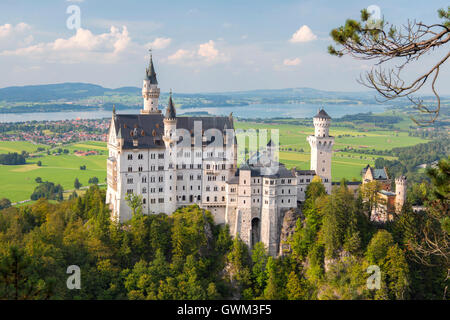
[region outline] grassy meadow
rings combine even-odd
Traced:
[[[6,197],[13,202],[29,199],[30,196],[37,184],[34,179],[41,177],[43,181],[50,181],[63,186],[64,190],[70,190],[74,189],[74,181],[76,177],[84,186],[88,185],[88,180],[95,176],[99,179],[99,183],[104,183],[106,176],[106,144],[101,142],[85,142],[61,147],[69,150],[70,154],[52,155],[48,155],[44,152],[33,158],[28,158],[26,165],[14,166],[0,165],[0,175],[1,179],[0,190],[0,198]],[[20,152],[24,150],[31,152],[35,152],[38,146],[28,142],[22,142],[19,144],[12,144],[8,142],[0,142],[0,151],[7,147],[9,152]],[[105,153],[101,155],[78,157],[73,154],[73,150],[95,150]],[[86,165],[86,170],[80,170],[81,165]],[[39,161],[43,162],[41,168],[36,164]],[[18,149],[12,149],[14,145]]]

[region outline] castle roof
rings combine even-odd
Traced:
[[[146,72],[145,79],[150,81],[150,84],[158,84],[156,76],[156,73],[154,68],[152,59],[152,55],[150,55],[149,67],[147,69],[146,67]]]
[[[322,118],[331,119],[331,118],[326,112],[323,108],[313,117],[316,118]]]
[[[362,171],[362,175],[364,176],[369,169],[371,173],[374,180],[388,180],[389,178],[386,169],[384,168],[381,169],[373,168],[369,165],[367,165]]]
[[[120,135],[124,140],[123,149],[138,149],[161,148],[165,148],[165,145],[162,139],[164,132],[164,116],[159,113],[157,114],[117,114],[115,118],[115,128],[116,138]],[[233,129],[234,127],[232,122],[230,122],[229,117],[179,117],[177,120],[177,128],[185,129],[191,132],[192,136],[194,131],[194,122],[199,120],[202,124],[202,130],[216,129],[220,131],[224,134],[225,123],[229,129]],[[137,145],[136,147],[132,140],[137,140]]]
[[[169,100],[168,105],[166,111],[165,119],[172,119],[176,118],[176,112],[172,99],[172,92],[170,92]]]
[[[314,170],[296,170],[295,173],[296,171],[297,175],[316,175],[316,171]]]

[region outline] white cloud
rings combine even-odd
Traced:
[[[219,55],[219,52],[215,47],[214,41],[210,40],[209,42],[202,44],[199,45],[198,54],[199,55],[203,57],[208,61],[212,61],[216,59]]]
[[[127,49],[131,41],[126,26],[121,29],[112,26],[109,33],[95,35],[90,30],[81,28],[77,30],[76,34],[69,38],[59,38],[52,42],[35,44],[13,50],[6,50],[0,53],[0,55],[9,56],[28,56],[39,57],[40,55],[51,61],[62,62],[75,62],[93,60],[100,62],[107,62],[117,58],[118,54]]]
[[[30,29],[30,27],[28,24],[21,22],[14,26],[10,24],[8,24],[0,25],[0,38],[3,38],[8,37],[22,33]]]
[[[170,55],[167,59],[169,63],[176,63],[184,61],[187,59],[189,59],[193,58],[194,54],[192,51],[182,49],[178,49],[174,54]]]
[[[284,59],[283,64],[283,65],[288,66],[297,66],[301,63],[301,59],[297,57],[298,58],[288,59],[290,58]]]
[[[301,27],[294,33],[289,41],[292,43],[296,43],[307,42],[312,41],[317,39],[317,37],[307,25],[304,25]]]
[[[199,45],[197,50],[193,50],[181,49],[177,50],[174,54],[170,55],[167,59],[168,62],[173,64],[178,63],[182,63],[186,65],[193,65],[206,64],[204,63],[211,64],[218,63],[227,61],[228,57],[224,54],[219,51],[215,46],[215,43],[212,39],[207,42]]]
[[[152,49],[163,49],[169,46],[172,40],[171,38],[167,38],[159,37],[154,40],[154,41],[147,44],[147,48],[148,47]]]

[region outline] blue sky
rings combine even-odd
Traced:
[[[431,1],[324,1],[270,1],[258,0],[196,1],[80,0],[76,1],[56,0],[25,1],[17,0],[1,0],[0,5],[0,86],[71,82],[89,82],[109,87],[140,86],[148,58],[147,50],[151,45],[161,90],[168,91],[170,87],[176,92],[201,92],[302,87],[339,91],[365,91],[355,80],[363,72],[371,67],[371,62],[329,56],[325,50],[331,42],[329,35],[331,29],[340,25],[349,17],[358,17],[360,9],[376,4],[387,21],[399,24],[413,18],[429,23],[438,22],[436,10],[448,5],[448,1],[435,0]],[[69,30],[65,24],[69,16],[65,11],[69,5],[77,5],[81,11],[81,30]],[[441,69],[438,87],[443,93],[450,94],[450,65]],[[442,56],[442,50],[434,53],[412,68],[414,72],[421,72],[436,59]]]

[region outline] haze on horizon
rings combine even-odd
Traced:
[[[175,0],[169,4],[165,1],[111,0],[61,0],[55,1],[5,0],[0,3],[0,87],[72,82],[94,83],[109,88],[131,86],[140,88],[148,58],[148,49],[152,47],[155,65],[161,90],[188,93],[238,91],[305,87],[331,91],[369,91],[355,81],[361,73],[371,68],[374,62],[357,60],[346,57],[341,59],[328,55],[326,48],[331,42],[329,34],[332,28],[342,25],[347,18],[357,18],[361,9],[374,5],[380,8],[382,16],[390,22],[400,25],[413,18],[429,23],[438,22],[437,9],[448,6],[448,1],[439,0],[425,3],[402,0],[396,1],[347,1],[338,3],[330,0],[282,1],[232,0],[220,2],[202,0],[187,1]],[[81,29],[69,30],[65,24],[70,15],[66,11],[73,4],[81,9]],[[441,94],[450,94],[450,65],[444,65],[441,69],[437,87]],[[413,67],[420,73],[443,54],[438,50]],[[430,94],[426,89],[420,94]]]

